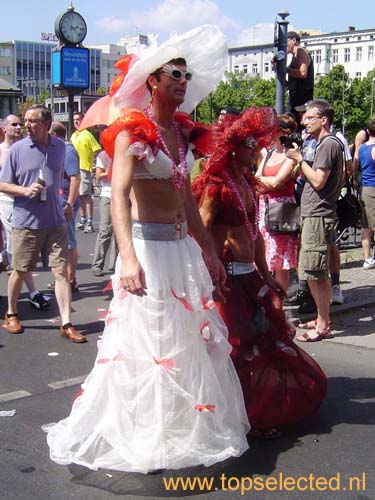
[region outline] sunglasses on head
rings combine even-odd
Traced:
[[[253,150],[257,148],[258,144],[258,143],[254,138],[253,136],[248,136],[247,138],[246,136],[245,143],[246,147]]]
[[[161,72],[165,74],[173,79],[177,81],[181,80],[181,78],[185,78],[185,80],[190,81],[192,78],[192,73],[188,71],[183,71],[177,68],[176,66],[172,65],[167,65],[163,67]]]

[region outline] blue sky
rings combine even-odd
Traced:
[[[346,31],[350,24],[358,29],[375,28],[375,22],[370,14],[373,10],[373,3],[368,0],[357,0],[354,4],[340,0],[315,0],[311,2],[285,0],[281,2],[269,0],[258,1],[246,0],[141,0],[127,2],[123,0],[73,0],[74,8],[85,17],[88,27],[88,34],[84,44],[117,43],[122,34],[147,33],[158,33],[160,42],[166,39],[171,31],[181,32],[204,23],[214,23],[221,27],[227,37],[230,46],[272,41],[272,32],[269,25],[273,23],[278,12],[286,10],[290,13],[289,19],[291,28],[321,30],[325,32],[338,31]],[[53,32],[56,16],[67,9],[69,0],[18,0],[14,2],[2,0],[0,11],[0,42],[16,39],[39,41],[41,32]]]

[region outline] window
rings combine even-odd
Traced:
[[[362,60],[362,47],[357,47],[356,50],[356,61],[359,62]]]
[[[332,52],[332,62],[333,64],[338,63],[338,49],[333,49]]]
[[[253,74],[257,74],[258,72],[258,64],[254,63],[252,66],[252,72]]]
[[[0,66],[0,75],[10,75],[10,67],[8,66]]]
[[[6,47],[1,47],[0,50],[0,56],[5,57],[10,57],[10,49]]]
[[[320,63],[322,58],[321,57],[321,50],[317,50],[316,53],[316,63]]]
[[[361,72],[356,72],[355,75],[356,78],[361,78]]]
[[[246,75],[248,72],[248,68],[247,64],[244,64],[243,67],[243,71]]]
[[[239,65],[235,65],[234,68],[234,72],[237,73],[239,72]]]
[[[374,46],[369,46],[368,49],[368,60],[370,61],[374,60]]]
[[[345,48],[344,51],[344,62],[350,62],[350,48]]]
[[[264,66],[264,70],[266,74],[267,73],[270,71],[270,65],[267,61]]]

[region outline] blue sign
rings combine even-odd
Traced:
[[[52,84],[58,87],[76,89],[84,89],[89,88],[89,68],[90,64],[89,49],[85,48],[71,47],[63,47],[59,50],[52,52]]]

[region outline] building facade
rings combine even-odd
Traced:
[[[44,42],[36,42],[16,40],[8,42],[0,43],[0,76],[19,88],[22,92],[24,98],[29,97],[35,99],[40,95],[42,91],[51,92],[52,52],[57,45],[56,43]],[[89,94],[95,93],[101,85],[102,53],[100,49],[90,49],[90,88],[85,92]]]
[[[311,35],[301,35],[301,45],[307,48],[310,52],[314,61],[315,75],[325,75],[337,64],[343,65],[347,74],[351,78],[365,78],[369,72],[375,68],[374,52],[375,48],[375,29],[357,30],[350,26],[348,31]],[[270,79],[275,77],[271,62],[275,51],[274,44],[270,44],[236,47],[228,48],[228,72],[241,72],[264,79]]]

